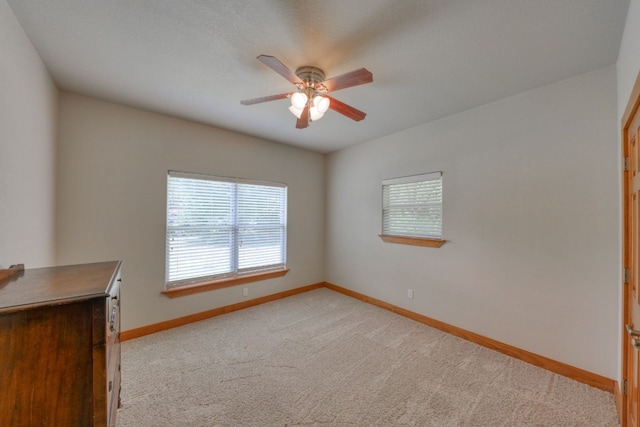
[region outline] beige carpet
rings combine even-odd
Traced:
[[[613,396],[607,393],[481,347],[325,288],[306,293],[123,343],[122,348],[122,407],[118,413],[117,427],[250,426],[618,426]]]

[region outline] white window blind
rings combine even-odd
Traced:
[[[399,178],[390,179],[382,181],[383,193],[383,203],[382,234],[389,235],[420,237],[442,239],[442,172],[436,172],[430,173]]]
[[[225,178],[169,171],[167,185],[166,282],[168,288],[199,282],[269,270],[285,268],[286,250],[286,219],[287,187],[283,184]]]

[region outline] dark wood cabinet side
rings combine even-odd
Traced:
[[[115,412],[110,409],[110,401],[118,399],[119,389],[109,390],[108,382],[114,380],[115,373],[108,369],[109,357],[119,366],[120,360],[119,345],[116,351],[106,338],[110,320],[107,311],[112,295],[118,293],[120,262],[78,266],[56,267],[45,269],[24,270],[26,275],[8,286],[0,282],[0,426],[25,427],[48,426],[115,427]],[[8,306],[7,301],[24,301],[24,295],[15,295],[16,291],[37,294],[37,302]],[[59,296],[65,294],[64,283],[56,274],[56,269],[76,282],[68,284],[74,293],[65,299]],[[54,295],[56,299],[46,300],[47,291]],[[83,283],[83,272],[87,272],[89,278]],[[51,282],[43,284],[43,279]],[[119,330],[111,332],[119,335]]]

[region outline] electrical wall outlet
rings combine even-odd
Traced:
[[[408,289],[407,292],[407,296],[409,299],[413,299],[414,295],[414,291],[412,289]]]
[[[243,296],[246,296],[244,297],[248,296],[248,288],[243,288]]]

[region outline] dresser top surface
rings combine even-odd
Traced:
[[[67,303],[102,296],[107,296],[120,266],[120,261],[105,262],[31,269],[26,269],[21,273],[0,281],[0,312],[18,311],[36,306]]]

